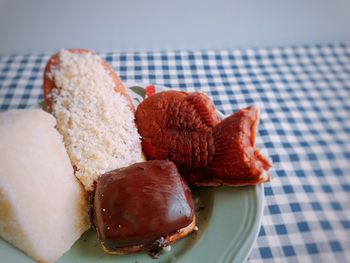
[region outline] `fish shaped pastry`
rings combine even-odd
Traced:
[[[148,159],[171,160],[176,164],[181,173],[189,184],[201,186],[226,185],[236,186],[257,184],[271,180],[267,170],[271,167],[270,162],[263,156],[255,146],[255,138],[259,120],[259,109],[252,107],[242,109],[223,120],[219,117],[214,105],[208,96],[202,93],[190,93],[175,91],[168,91],[158,93],[144,100],[138,107],[136,111],[136,123],[142,139],[142,148]]]

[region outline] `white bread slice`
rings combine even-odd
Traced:
[[[17,247],[36,260],[42,262],[53,262],[69,249],[82,233],[90,227],[88,212],[87,194],[74,175],[73,169],[59,134],[54,127],[56,122],[53,116],[41,110],[12,110],[0,114],[0,236]]]

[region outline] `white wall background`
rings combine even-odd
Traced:
[[[275,46],[337,42],[343,42],[350,43],[350,0],[218,0],[214,1],[204,0],[174,0],[170,1],[160,0],[127,0],[123,1],[115,0],[96,1],[72,0],[55,1],[33,0],[0,0],[0,54],[49,53],[62,48],[73,47],[83,47],[101,51],[165,50],[174,49],[209,49]]]

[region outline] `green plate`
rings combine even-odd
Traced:
[[[222,187],[192,188],[193,198],[196,205],[197,225],[199,230],[172,245],[169,252],[163,252],[158,259],[152,259],[145,253],[139,253],[127,255],[109,255],[104,253],[97,239],[95,231],[91,229],[84,234],[74,245],[71,249],[60,258],[57,262],[63,263],[68,262],[82,262],[87,263],[91,262],[136,263],[181,262],[244,262],[247,258],[257,237],[260,227],[263,213],[264,197],[263,184],[258,186],[238,187]],[[0,248],[1,262],[35,262],[18,250],[0,238]],[[152,93],[152,87],[142,91],[148,85],[137,83],[132,83],[127,87],[134,87],[128,90],[136,106],[147,94]],[[165,88],[156,86],[157,93]]]

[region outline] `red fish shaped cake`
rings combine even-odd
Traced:
[[[139,104],[136,113],[136,121],[139,132],[142,138],[142,148],[148,159],[171,160],[176,164],[181,173],[189,184],[201,186],[224,185],[238,186],[259,184],[270,180],[268,170],[271,166],[270,162],[263,156],[255,146],[255,139],[260,110],[254,107],[245,108],[240,110],[223,120],[218,115],[214,105],[208,96],[202,93],[190,93],[175,91],[167,91],[158,93],[148,98]]]

